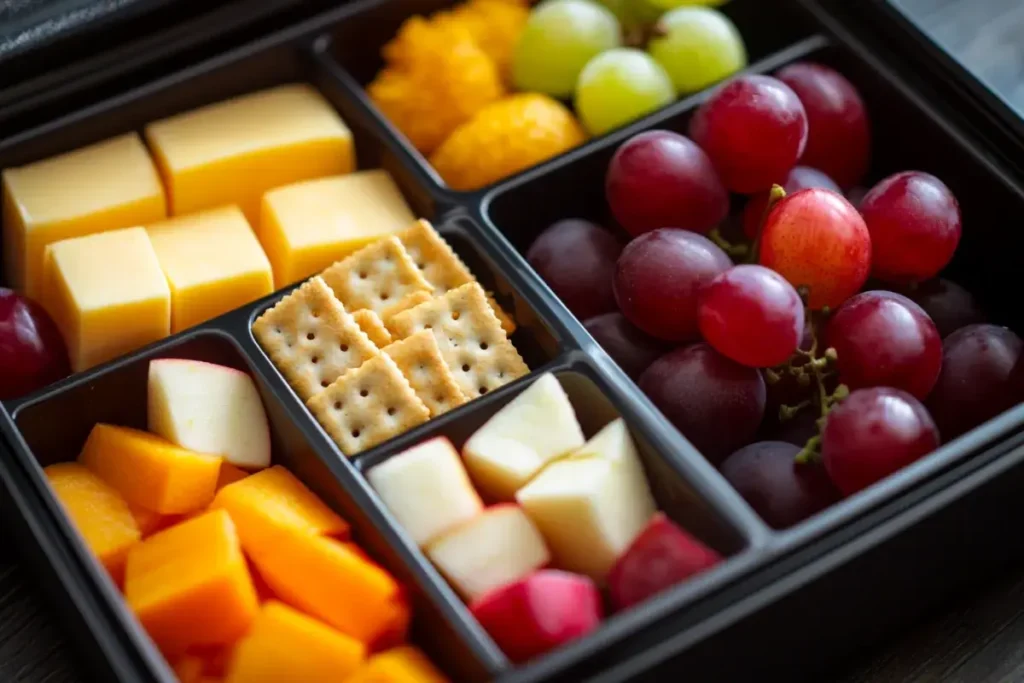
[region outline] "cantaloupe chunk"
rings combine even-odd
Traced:
[[[134,546],[128,554],[125,576],[125,598],[149,634],[165,654],[183,653],[189,646],[227,644],[244,634],[257,612],[259,605],[231,517],[224,510],[214,510],[175,525]]]
[[[226,509],[235,523],[243,545],[248,553],[255,546],[273,545],[275,536],[286,531],[295,531],[316,535],[327,535],[339,538],[348,538],[349,525],[284,467],[276,465],[224,487],[216,495],[212,507]]]
[[[237,641],[227,645],[197,646],[189,649],[186,656],[197,658],[202,662],[202,675],[222,679],[226,674],[228,665],[233,656]]]
[[[345,679],[345,683],[445,683],[449,680],[438,670],[422,652],[413,646],[402,646],[372,656],[350,676]]]
[[[163,514],[183,514],[199,510],[208,505],[213,498],[220,470],[221,457],[196,453],[179,447],[156,436],[134,429],[101,423],[94,426],[79,457],[79,461],[120,492],[129,503]]]
[[[362,643],[278,601],[270,601],[263,606],[248,633],[239,641],[226,678],[227,683],[280,683],[284,681],[301,681],[305,683],[332,683],[342,680],[360,665],[365,658],[366,648]]]
[[[174,664],[173,668],[174,672],[178,679],[178,683],[199,683],[204,676],[204,662],[202,658],[192,655],[185,655]]]
[[[344,633],[370,646],[375,645],[381,638],[394,639],[396,630],[408,622],[408,610],[398,584],[385,570],[361,558],[345,544],[333,539],[294,532],[278,534],[273,545],[260,544],[246,550],[265,581],[282,600],[302,610]]]
[[[79,463],[56,463],[44,469],[50,484],[68,515],[88,546],[118,584],[123,580],[124,566],[129,549],[141,540],[141,533],[128,505],[121,495],[112,487],[95,474]]]
[[[157,532],[170,527],[184,519],[184,515],[165,515],[134,504],[128,503],[128,506],[138,526],[143,538],[145,538]]]
[[[217,491],[230,484],[250,476],[250,473],[224,460],[222,462],[216,486]]]

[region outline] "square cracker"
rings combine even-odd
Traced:
[[[365,247],[329,267],[320,274],[324,280],[348,310],[370,309],[385,321],[392,313],[409,308],[408,298],[421,293],[433,293],[433,288],[422,276],[400,241],[393,235]]]
[[[389,331],[385,327],[383,322],[378,315],[371,310],[367,309],[360,309],[351,314],[353,318],[358,325],[368,337],[377,347],[382,349],[393,341]]]
[[[450,291],[444,295],[395,315],[388,324],[394,336],[404,339],[424,329],[431,330],[457,383],[467,397],[479,396],[528,373],[529,369],[509,340],[489,305],[484,291],[477,282],[470,282]]]
[[[330,289],[320,277],[313,277],[260,316],[253,325],[254,336],[300,397],[305,401],[320,392],[347,370],[360,366],[367,360],[379,355],[379,351],[332,293]]]
[[[327,388],[307,402],[307,406],[345,455],[352,457],[428,420],[431,412],[417,396],[396,364],[389,356],[381,354],[342,375]]]
[[[383,353],[391,357],[408,380],[412,388],[430,411],[432,417],[436,417],[466,402],[467,398],[456,382],[442,354],[435,338],[430,330],[422,330],[404,339],[397,341],[382,349]]]
[[[426,280],[434,289],[434,296],[441,296],[446,292],[476,280],[470,270],[455,253],[450,246],[428,221],[420,219],[411,227],[396,235]],[[488,301],[509,337],[515,332],[516,323],[500,306],[491,294],[487,293]]]

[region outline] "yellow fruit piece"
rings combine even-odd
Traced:
[[[365,663],[346,679],[346,683],[447,683],[448,679],[439,671],[421,651],[412,646],[402,646],[373,655]]]
[[[471,34],[478,47],[485,52],[497,66],[500,73],[507,83],[509,79],[512,54],[529,14],[527,5],[503,0],[471,0],[456,8],[447,15],[450,20],[462,23]]]
[[[548,96],[535,93],[526,93],[508,97],[486,107],[452,133],[430,158],[431,163],[453,190],[470,190],[480,188],[562,153],[582,143],[586,137],[582,128],[566,107]]]
[[[390,65],[381,71],[367,89],[371,98],[384,114],[410,141],[422,153],[429,154],[454,130],[483,107],[501,98],[505,93],[499,72],[494,62],[479,48],[468,30],[456,22],[431,22],[416,15],[405,22],[394,39],[383,48],[383,55]]]

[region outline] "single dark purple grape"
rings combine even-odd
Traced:
[[[635,380],[658,358],[670,349],[668,345],[644,333],[633,325],[619,312],[612,312],[588,319],[584,324],[593,337],[627,374]]]

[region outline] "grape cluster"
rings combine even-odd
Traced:
[[[954,257],[962,230],[960,208],[952,191],[938,177],[917,170],[886,176],[869,188],[860,186],[870,168],[870,127],[865,104],[855,87],[841,74],[821,64],[797,63],[771,76],[741,75],[721,85],[691,117],[687,136],[667,130],[646,131],[626,141],[615,153],[607,170],[605,194],[611,216],[631,239],[624,245],[607,229],[579,220],[558,222],[538,237],[527,259],[664,415],[711,461],[770,525],[783,528],[871,485],[1024,400],[1024,342],[1011,330],[987,322],[974,296],[958,284],[938,276]],[[724,237],[732,195],[747,195],[745,210],[733,222],[732,243]]]

